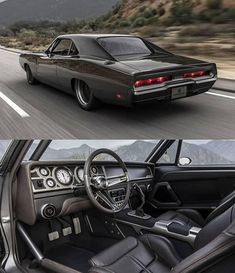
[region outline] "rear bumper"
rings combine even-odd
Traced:
[[[172,88],[187,86],[187,92],[186,96],[180,97],[183,98],[188,97],[200,94],[206,92],[213,86],[217,79],[216,75],[212,78],[198,79],[197,80],[193,79],[170,82],[169,84],[162,85],[158,87],[154,86],[153,88],[149,89],[143,88],[138,90],[134,90],[133,101],[133,103],[138,103],[157,100],[162,101],[169,101],[174,100],[176,99],[172,99]],[[176,98],[179,99],[181,98]]]

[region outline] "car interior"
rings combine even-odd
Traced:
[[[233,273],[235,266],[235,167],[231,164],[193,164],[193,158],[182,157],[183,140],[162,140],[157,142],[145,161],[125,161],[113,150],[105,148],[93,150],[86,159],[60,160],[43,160],[43,154],[51,141],[41,141],[29,159],[21,161],[12,184],[12,196],[17,259],[20,266],[28,272],[47,272],[134,273],[198,272],[215,273]],[[198,160],[199,154],[192,155]],[[100,156],[106,154],[105,160]]]

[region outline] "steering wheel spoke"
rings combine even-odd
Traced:
[[[107,191],[102,191],[104,192],[99,191],[97,193],[96,191],[95,197],[98,202],[97,198],[98,199],[99,198],[108,205],[111,209],[115,211],[118,207],[117,205],[111,197]]]

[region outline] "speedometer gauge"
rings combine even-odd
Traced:
[[[58,168],[56,171],[55,176],[56,174],[56,178],[60,184],[61,183],[63,185],[68,185],[72,183],[72,176],[69,170],[65,168]]]

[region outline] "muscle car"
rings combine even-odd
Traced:
[[[209,144],[200,145],[198,139],[189,141],[181,140],[155,140],[155,144],[148,141],[138,141],[138,145],[124,145],[121,150],[116,148],[123,142],[119,140],[108,140],[102,143],[94,140],[69,140],[57,141],[43,140],[39,142],[28,140],[15,140],[7,144],[5,155],[0,154],[0,192],[1,220],[0,237],[0,254],[1,272],[10,273],[167,273],[234,273],[235,263],[235,193],[234,189],[235,171],[235,157],[230,155],[229,160],[224,157],[221,165],[211,164],[211,160],[221,161],[221,155],[214,152],[221,151],[221,145],[225,149],[222,154],[226,155],[227,150],[235,150],[235,140],[214,140]],[[86,154],[80,147],[96,142],[96,147]],[[191,163],[182,165],[182,153],[192,159]],[[147,153],[143,156],[143,150],[147,143],[149,148]],[[166,154],[170,153],[174,161],[167,160]],[[165,158],[165,164],[161,164],[161,158]],[[214,150],[208,148],[212,142]],[[195,165],[199,161],[207,164]],[[133,153],[140,156],[133,158]],[[73,155],[82,155],[74,158]]]
[[[215,64],[202,61],[173,54],[140,37],[128,35],[118,35],[108,34],[104,35],[92,34],[73,34],[60,36],[54,40],[46,51],[42,53],[28,53],[20,55],[20,63],[22,67],[26,72],[27,78],[29,84],[34,84],[38,81],[45,83],[61,90],[71,93],[76,97],[80,107],[86,110],[90,110],[96,107],[102,102],[127,106],[131,106],[141,102],[156,101],[169,101],[199,94],[207,91],[212,87],[216,80],[217,76],[217,70]]]

